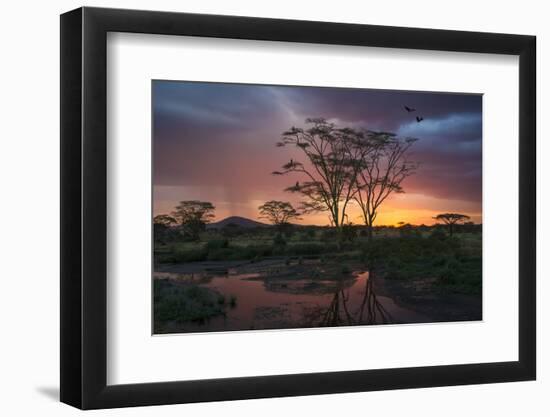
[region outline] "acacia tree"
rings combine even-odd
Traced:
[[[153,221],[155,225],[161,225],[166,227],[170,227],[175,226],[177,222],[175,218],[169,215],[163,214],[154,217]]]
[[[181,201],[172,213],[172,217],[179,223],[185,236],[186,236],[191,240],[199,240],[199,233],[205,229],[205,225],[211,222],[214,217],[214,213],[215,207],[211,204],[213,203],[194,200],[189,201]]]
[[[434,219],[442,222],[449,226],[449,236],[453,236],[453,231],[454,225],[463,223],[471,218],[467,215],[456,213],[442,213],[434,217]]]
[[[363,153],[366,157],[360,165],[360,169],[355,182],[355,189],[354,198],[361,210],[364,221],[367,228],[369,241],[372,238],[373,224],[384,201],[393,193],[403,193],[402,182],[416,171],[418,164],[411,162],[407,159],[410,148],[417,139],[413,138],[399,139],[394,133],[366,131],[364,135],[366,139],[356,145],[368,149]]]
[[[260,217],[269,220],[273,224],[280,227],[289,223],[290,220],[295,219],[299,219],[300,213],[293,207],[291,203],[280,201],[272,200],[266,202],[258,207],[260,213]]]
[[[273,172],[274,175],[284,175],[292,173],[300,174],[303,179],[296,182],[294,186],[289,187],[285,190],[300,194],[305,198],[301,203],[301,212],[306,213],[328,211],[331,224],[339,230],[345,222],[348,205],[356,192],[355,181],[365,154],[368,151],[366,147],[357,145],[364,139],[362,132],[347,128],[341,129],[321,118],[309,119],[305,121],[310,127],[306,129],[294,127],[282,134],[282,140],[276,144],[280,147],[293,146],[300,150],[305,158],[304,162],[296,161],[292,159],[286,164],[282,166],[282,170]]]

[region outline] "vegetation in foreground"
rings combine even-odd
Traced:
[[[225,314],[227,308],[235,307],[237,300],[233,297],[226,298],[226,296],[208,288],[202,287],[194,283],[186,282],[177,282],[167,279],[154,279],[154,323],[155,333],[162,333],[166,324],[172,322],[178,324],[189,322],[203,323],[214,317]]]
[[[420,281],[436,290],[465,294],[480,294],[482,286],[482,257],[481,234],[466,234],[450,238],[439,232],[434,232],[428,238],[416,235],[396,238],[385,238],[374,240],[366,246],[364,252],[365,260],[374,270],[388,280],[413,281]]]

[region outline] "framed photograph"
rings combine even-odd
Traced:
[[[61,401],[85,409],[534,380],[536,375],[535,178],[535,37],[530,36],[255,18],[92,8],[81,8],[61,15]]]

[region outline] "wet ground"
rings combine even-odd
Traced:
[[[337,265],[325,265],[316,260],[305,260],[295,261],[279,259],[272,259],[254,263],[224,262],[210,262],[173,265],[164,267],[154,275],[156,279],[169,279],[175,282],[191,283],[208,288],[224,296],[235,300],[234,305],[226,307],[226,312],[203,322],[175,323],[166,323],[161,333],[247,330],[252,329],[277,329],[334,326],[412,323],[422,323],[440,320],[415,309],[404,306],[387,294],[381,281],[378,277],[370,276],[367,271],[356,270],[352,272],[343,270]]]

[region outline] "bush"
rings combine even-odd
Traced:
[[[324,243],[306,242],[308,243],[295,243],[289,244],[286,248],[285,253],[288,255],[294,255],[298,256],[303,255],[307,256],[310,255],[318,255],[324,253],[333,252],[337,252],[338,248],[336,244]]]
[[[235,253],[238,251],[232,248],[214,248],[216,249],[212,249],[208,252],[207,259],[210,261],[235,260]]]
[[[154,280],[154,317],[156,330],[162,330],[163,323],[174,321],[178,323],[193,322],[201,322],[217,315],[224,314],[225,297],[211,289],[201,287],[194,285],[179,285],[172,283],[168,280],[157,280]]]
[[[237,246],[233,247],[214,249],[208,252],[207,259],[211,261],[243,260],[258,260],[264,257],[272,256],[274,251],[273,247],[269,245],[248,245],[250,246],[241,247]]]
[[[191,249],[176,249],[173,255],[175,262],[198,262],[206,260],[208,255],[208,251],[203,248],[193,248]]]
[[[430,238],[439,240],[443,240],[447,238],[447,233],[440,228],[439,227],[434,229],[433,230],[430,235]]]
[[[209,251],[218,249],[227,248],[228,248],[229,244],[229,243],[228,239],[224,238],[225,239],[219,239],[209,240],[206,245],[206,249]]]
[[[351,273],[351,270],[349,266],[348,265],[344,265],[341,267],[341,271],[340,271],[342,275],[346,275]]]
[[[481,290],[481,272],[482,268],[481,255],[481,246],[473,247],[468,242],[464,243],[457,239],[445,237],[441,240],[437,237],[424,238],[413,234],[407,237],[374,239],[361,247],[361,258],[368,268],[380,271],[387,279],[404,280],[413,280],[431,278],[436,278],[436,284],[449,291],[472,294],[478,294]]]
[[[282,234],[278,233],[275,237],[273,241],[273,242],[275,246],[285,246],[287,242],[286,241]]]
[[[245,231],[242,227],[234,223],[230,223],[226,225],[221,229],[221,234],[225,237],[231,238],[233,237],[237,237],[242,235],[246,232]]]
[[[332,229],[327,229],[329,230],[324,230],[321,234],[321,240],[326,241],[333,241],[337,238],[337,234],[336,230]]]
[[[358,228],[355,226],[351,224],[346,224],[342,226],[342,228],[341,233],[342,231],[341,237],[342,241],[347,242],[352,242],[357,238],[358,232]]]

